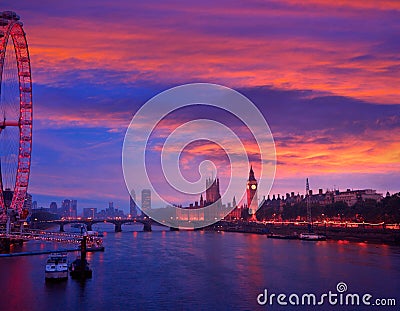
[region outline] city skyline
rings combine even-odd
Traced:
[[[366,193],[368,198],[372,198],[378,202],[386,196],[395,194],[400,192],[391,193],[388,191],[385,193],[380,193],[371,188],[361,189],[349,188],[343,189],[333,188],[329,189],[315,188],[310,187],[308,191],[300,192],[291,191],[284,193],[270,193],[266,195],[262,195],[257,198],[258,192],[256,195],[256,200],[260,209],[265,201],[274,200],[282,200],[303,199],[308,195],[318,197],[328,195],[330,199],[345,202],[349,207],[353,205],[357,198],[356,193]],[[185,209],[190,208],[199,208],[204,207],[203,202],[203,196],[205,203],[208,195],[208,202],[214,202],[220,197],[219,193],[218,176],[213,180],[208,177],[206,186],[208,190],[200,194],[199,200],[192,202],[182,202],[173,205]],[[148,189],[142,189],[140,197],[136,197],[136,192],[132,189],[129,198],[129,209],[117,205],[116,209],[134,217],[142,213],[142,209],[138,206],[143,206],[143,200],[148,201],[146,209],[151,208],[151,191]],[[47,210],[52,213],[62,214],[63,205],[67,201],[74,202],[77,207],[77,200],[71,199],[62,199],[59,210],[56,202],[51,202],[49,206],[39,206],[36,200],[32,201],[32,197],[29,193],[31,209],[36,210]],[[235,196],[230,200],[220,202],[225,206],[248,207],[252,197],[249,193],[250,187],[248,183],[254,180],[249,177],[246,188],[246,196],[236,204],[236,198]],[[78,210],[78,215],[84,215],[85,210],[95,210],[103,208],[102,212],[107,211],[106,204],[95,208],[85,207],[75,208],[75,214]],[[114,211],[114,201],[107,202],[109,209],[110,205]],[[169,206],[158,206],[154,208],[164,208]],[[252,188],[255,194],[256,187]],[[257,186],[257,180],[253,181]],[[142,201],[140,205],[137,204]],[[323,197],[321,200],[324,201]],[[215,194],[210,194],[216,192]]]
[[[312,189],[363,189],[372,188],[382,193],[399,191],[400,125],[398,58],[399,47],[395,39],[399,24],[398,19],[399,3],[387,2],[383,5],[359,2],[349,4],[314,1],[304,5],[306,11],[298,10],[300,6],[293,1],[275,2],[263,6],[257,3],[237,4],[227,11],[221,3],[211,11],[206,4],[167,7],[161,4],[135,4],[118,0],[119,6],[93,8],[91,0],[83,4],[71,0],[66,10],[63,4],[44,3],[39,5],[24,1],[16,3],[7,0],[3,8],[15,10],[25,21],[31,55],[34,86],[34,123],[31,182],[28,191],[43,206],[73,196],[77,198],[81,207],[101,207],[112,201],[126,212],[130,206],[121,168],[121,147],[126,128],[134,112],[149,99],[169,87],[188,82],[216,82],[236,89],[253,101],[267,120],[274,136],[277,152],[277,174],[271,194],[304,193],[304,178],[310,177]],[[189,157],[214,150],[208,144],[198,144],[188,150]],[[188,118],[183,111],[174,123],[165,124],[170,130]],[[103,30],[112,24],[116,33],[106,35]],[[267,194],[260,189],[259,198]],[[215,158],[217,164],[226,163]]]

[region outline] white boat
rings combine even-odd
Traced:
[[[321,241],[326,240],[326,236],[325,235],[321,235],[314,233],[302,233],[299,235],[299,239],[303,240],[316,241]]]
[[[46,262],[45,275],[45,279],[48,280],[64,280],[68,278],[68,265],[67,254],[65,253],[51,253],[48,258]]]

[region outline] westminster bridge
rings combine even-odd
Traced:
[[[147,218],[124,218],[116,217],[114,218],[93,219],[89,218],[71,218],[58,220],[38,221],[32,221],[33,226],[43,224],[55,224],[59,225],[59,231],[64,233],[64,226],[70,224],[81,224],[86,226],[86,231],[92,231],[93,225],[100,223],[110,223],[114,225],[115,232],[122,232],[122,224],[132,223],[143,224],[143,231],[147,232],[152,231],[152,225],[159,225],[163,226],[163,225],[151,219]]]

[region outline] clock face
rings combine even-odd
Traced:
[[[251,189],[253,190],[256,190],[256,185],[251,185]]]

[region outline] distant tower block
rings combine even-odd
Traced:
[[[247,203],[249,210],[249,214],[253,215],[251,219],[255,219],[255,214],[258,208],[258,198],[257,194],[258,186],[257,180],[255,179],[254,172],[251,166],[247,183]]]
[[[141,209],[143,210],[150,209],[151,207],[151,190],[149,189],[143,189],[141,194],[142,204]]]
[[[130,195],[130,213],[131,217],[137,217],[138,215],[137,207],[136,202],[136,194],[134,190],[135,189],[132,189]]]

